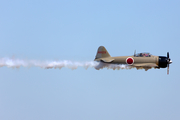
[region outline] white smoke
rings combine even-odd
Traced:
[[[122,65],[110,64],[99,62],[92,61],[86,62],[76,62],[67,60],[59,61],[45,61],[29,60],[18,59],[8,58],[0,58],[0,67],[6,66],[7,67],[11,68],[28,67],[38,67],[46,69],[55,68],[55,69],[58,68],[60,69],[64,67],[67,68],[73,69],[77,69],[79,67],[84,67],[85,69],[90,68],[94,68],[98,70],[101,69],[105,68],[110,69],[114,69],[112,70],[119,69],[117,70],[122,69],[130,69],[133,67],[126,65]]]
[[[132,67],[128,65],[123,65],[111,64],[100,62],[99,63],[96,67],[95,65],[95,69],[97,69],[97,70],[105,68],[110,69],[116,70],[117,68],[117,70],[122,69],[131,69]]]

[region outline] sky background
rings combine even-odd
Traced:
[[[58,60],[89,61],[94,60],[98,47],[102,45],[106,47],[111,56],[116,56],[133,55],[135,50],[138,52],[149,52],[154,55],[161,55],[166,56],[167,52],[170,52],[170,57],[173,62],[170,66],[170,74],[166,75],[167,69],[151,69],[147,71],[134,69],[128,70],[109,70],[107,69],[97,70],[93,68],[86,69],[80,68],[73,70],[67,68],[57,69],[44,69],[35,67],[14,69],[5,67],[0,67],[0,119],[3,120],[121,120],[180,120],[180,74],[179,70],[180,66],[178,62],[180,58],[180,6],[180,1],[176,0],[153,0],[149,1],[141,0],[130,0],[126,1],[116,0],[93,0],[89,1],[81,0],[76,1],[72,0],[13,0],[0,1],[0,58],[6,57],[26,59],[49,60]]]

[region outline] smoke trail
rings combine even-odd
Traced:
[[[110,69],[114,69],[112,70],[118,69],[116,70],[123,69],[130,69],[133,67],[126,65],[120,65],[110,64],[99,62],[92,61],[86,62],[75,62],[66,60],[60,61],[45,61],[29,60],[16,59],[6,58],[1,58],[0,61],[0,67],[6,66],[7,67],[11,68],[28,67],[38,67],[46,69],[55,68],[55,69],[58,68],[60,69],[64,67],[67,68],[73,69],[77,69],[79,67],[84,67],[86,69],[92,67],[90,68],[94,68],[98,70],[101,69],[105,68]]]
[[[78,68],[79,67],[84,67],[86,69],[91,68],[95,68],[97,70],[103,69],[104,68],[116,70],[125,69],[129,69],[136,68],[137,70],[140,69],[145,69],[145,71],[152,68],[153,67],[137,67],[126,65],[109,64],[105,63],[92,61],[86,62],[76,62],[67,60],[59,61],[45,61],[29,60],[15,59],[5,58],[1,58],[0,61],[0,67],[6,66],[7,67],[12,68],[29,67],[39,67],[45,69],[56,68],[54,69],[58,68],[60,69],[64,67],[67,68],[71,69],[73,70]]]
[[[128,65],[124,65],[110,64],[100,62],[96,67],[95,65],[95,69],[100,70],[98,69],[103,69],[104,68],[116,70],[117,68],[117,70],[122,69],[131,69],[132,67]]]

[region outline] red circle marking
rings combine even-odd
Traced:
[[[133,58],[127,58],[126,60],[127,64],[132,64],[134,62]]]

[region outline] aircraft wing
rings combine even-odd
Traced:
[[[140,63],[141,64],[133,64],[132,66],[137,68],[135,69],[145,69],[146,72],[147,70],[152,68],[152,67],[156,68],[154,67],[158,67],[158,65],[154,63],[142,63],[144,64]]]
[[[139,64],[134,64],[131,66],[138,67],[158,67],[158,65],[154,63],[141,63]]]

